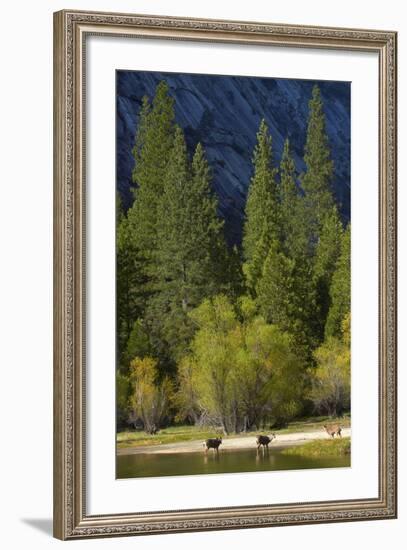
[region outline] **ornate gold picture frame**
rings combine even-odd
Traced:
[[[396,518],[397,511],[397,472],[396,412],[397,400],[396,365],[397,356],[396,337],[396,69],[397,35],[389,31],[315,27],[124,14],[115,14],[64,10],[54,14],[54,536],[62,540],[79,538],[243,528],[315,523]],[[378,367],[378,495],[374,498],[320,501],[303,503],[266,504],[226,507],[216,507],[146,512],[91,515],[87,512],[86,383],[86,243],[86,127],[85,113],[86,39],[94,35],[122,38],[206,42],[217,44],[239,44],[249,48],[255,45],[275,47],[306,48],[376,53],[378,60],[379,131],[378,136],[379,168],[378,225],[379,229],[378,288]]]

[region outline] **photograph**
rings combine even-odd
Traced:
[[[116,479],[351,467],[351,81],[342,81],[124,70],[116,70]]]

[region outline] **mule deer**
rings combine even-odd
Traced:
[[[333,438],[334,438],[336,434],[337,436],[342,437],[341,434],[342,428],[341,426],[337,424],[338,425],[325,425],[323,426],[325,430],[328,434],[330,436]]]
[[[256,441],[257,445],[257,449],[261,448],[259,447],[262,446],[267,449],[268,449],[268,445],[272,442],[272,440],[276,438],[276,435],[273,433],[268,436],[262,435],[257,436]]]
[[[218,438],[210,438],[203,442],[203,445],[205,449],[205,453],[207,453],[209,449],[213,448],[218,454],[219,450],[219,447],[222,443],[222,437]]]

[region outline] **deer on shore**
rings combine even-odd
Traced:
[[[264,435],[261,435],[257,436],[256,441],[258,451],[260,447],[264,446],[262,447],[268,450],[268,446],[276,437],[277,436],[273,433],[268,436]]]
[[[219,447],[222,443],[222,437],[218,438],[210,438],[203,442],[203,444],[206,454],[211,447],[217,454],[219,451]]]
[[[338,437],[342,437],[341,433],[342,431],[342,427],[338,424],[334,424],[336,425],[325,425],[323,426],[328,435],[334,438],[336,434]]]

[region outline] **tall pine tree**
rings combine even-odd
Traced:
[[[335,204],[325,215],[320,232],[315,252],[313,275],[316,293],[316,302],[317,310],[315,311],[318,321],[318,340],[322,341],[324,337],[324,333],[327,317],[331,304],[331,297],[330,292],[332,280],[340,252],[343,229],[337,208]]]
[[[129,213],[129,220],[131,224],[136,245],[142,252],[145,258],[145,264],[148,272],[150,261],[153,258],[157,243],[157,210],[159,201],[164,191],[164,183],[170,152],[172,148],[174,136],[174,100],[169,94],[168,84],[162,80],[158,85],[151,106],[147,98],[144,98],[139,117],[138,130],[133,151],[135,159],[135,164],[132,176],[135,186],[135,201]]]
[[[255,294],[255,289],[263,267],[271,242],[279,236],[279,204],[278,189],[276,179],[276,171],[272,165],[272,140],[266,123],[263,118],[257,134],[257,143],[254,150],[253,161],[253,176],[250,183],[245,210],[245,221],[243,233],[243,250],[245,263],[243,267],[247,285],[252,294]]]
[[[120,199],[118,197],[117,202],[116,222],[117,226],[116,235],[116,265],[117,271],[116,284],[117,306],[116,312],[118,356],[119,363],[122,373],[126,371],[128,365],[124,364],[125,354],[127,343],[137,317],[142,313],[145,302],[145,297],[143,293],[145,280],[143,276],[142,263],[137,248],[135,247],[129,222],[127,216],[122,210]]]
[[[304,155],[306,170],[301,179],[302,188],[305,195],[303,203],[306,211],[305,221],[309,231],[310,245],[315,244],[326,214],[330,211],[334,203],[331,187],[331,182],[333,174],[333,165],[326,128],[326,123],[321,94],[319,87],[315,85],[312,91],[312,97],[309,103],[309,112],[307,134]]]
[[[303,195],[300,201],[299,216],[305,237],[301,240],[304,246],[303,255],[304,261],[312,268],[312,275],[313,293],[315,297],[315,309],[309,322],[314,329],[313,340],[318,345],[323,339],[325,325],[330,305],[330,288],[332,276],[339,253],[339,245],[341,237],[342,226],[335,203],[331,187],[333,172],[333,165],[326,128],[326,122],[320,88],[316,84],[312,91],[312,95],[309,105],[309,112],[307,134],[304,155],[306,170],[301,179]]]
[[[310,264],[299,259],[290,257],[283,250],[275,240],[270,247],[257,287],[257,303],[260,311],[267,322],[277,324],[280,329],[290,334],[297,349],[301,354],[303,358],[310,360],[312,356],[312,352],[317,343],[315,339],[315,294]]]
[[[332,336],[340,337],[343,326],[343,323],[350,311],[351,301],[351,276],[350,272],[351,266],[351,233],[350,223],[342,234],[340,255],[336,264],[336,268],[333,274],[330,289],[330,298],[331,302],[325,328],[325,336],[328,338]]]
[[[221,290],[224,271],[222,265],[225,255],[225,245],[223,237],[223,222],[217,217],[217,201],[211,190],[209,169],[201,144],[197,146],[191,167],[188,160],[187,150],[182,130],[178,127],[175,132],[174,144],[167,168],[164,190],[158,208],[157,237],[157,294],[150,302],[156,326],[168,345],[170,353],[174,358],[186,350],[193,328],[187,313],[205,298],[213,295]]]
[[[297,174],[295,163],[292,154],[289,140],[287,138],[284,145],[280,166],[280,210],[281,214],[280,229],[280,242],[285,253],[291,258],[296,259],[306,248],[304,240],[306,236],[304,231],[301,207],[301,198],[296,184]]]
[[[280,199],[279,238],[274,238],[272,242],[267,244],[266,258],[256,288],[258,306],[262,314],[268,322],[275,323],[283,330],[291,334],[296,347],[301,350],[302,356],[312,360],[312,351],[316,343],[315,334],[316,329],[315,310],[316,303],[315,296],[315,287],[312,274],[313,268],[313,261],[309,254],[308,240],[309,236],[304,225],[304,215],[303,198],[299,193],[296,183],[296,170],[288,139],[285,142],[280,167],[280,184],[279,189]],[[265,244],[260,240],[259,248]]]

